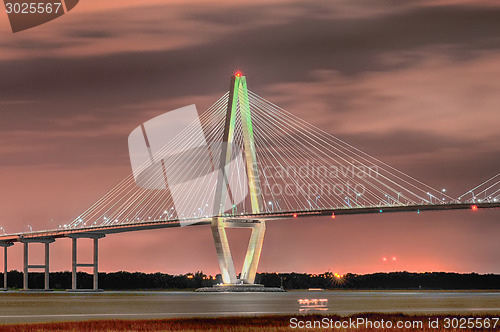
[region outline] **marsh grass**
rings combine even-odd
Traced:
[[[424,329],[335,329],[335,331],[445,331],[500,331],[500,326],[488,329],[446,329],[442,327],[436,329],[428,327],[428,321],[438,318],[441,322],[447,317],[459,317],[490,318],[495,317],[490,315],[475,315],[471,316],[449,315],[419,315],[366,313],[342,317],[335,315],[278,315],[211,318],[181,318],[150,320],[99,320],[75,322],[64,322],[24,324],[0,325],[0,330],[16,332],[21,331],[148,331],[219,331],[230,332],[237,331],[250,332],[273,331],[296,331],[300,329],[290,327],[290,318],[296,317],[304,321],[320,320],[326,317],[335,320],[355,319],[360,317],[375,321],[392,321],[394,324],[399,321],[422,321]],[[301,329],[307,331],[328,331],[328,329]]]

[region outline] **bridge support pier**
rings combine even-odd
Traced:
[[[214,217],[212,221],[212,231],[222,277],[225,285],[244,284],[254,284],[258,265],[261,253],[265,231],[265,221],[256,220],[247,222],[235,221],[226,221],[222,218]],[[237,278],[225,228],[251,228],[252,230],[242,270],[240,279]]]
[[[3,247],[4,249],[4,256],[3,283],[3,288],[0,288],[0,290],[7,290],[8,288],[8,247],[12,246],[14,244],[11,242],[0,241],[0,247]]]
[[[72,241],[72,284],[71,291],[78,291],[77,284],[77,267],[93,267],[93,291],[99,291],[98,282],[98,239],[105,237],[105,234],[93,234],[95,233],[88,234],[83,233],[79,234],[72,234],[68,236]],[[93,263],[78,263],[77,256],[77,242],[78,238],[86,238],[93,239]]]
[[[242,129],[249,194],[251,205],[252,213],[257,214],[261,213],[263,206],[261,186],[257,160],[250,107],[246,79],[240,72],[231,78],[224,132],[222,137],[223,145],[219,162],[219,174],[215,193],[214,210],[220,216],[212,218],[212,232],[224,284],[254,284],[265,232],[265,220],[253,220],[246,222],[234,221],[229,218],[219,217],[225,214],[227,201],[230,196],[228,189],[228,180],[232,174],[227,174],[227,166],[230,162],[233,153],[232,149],[236,119],[236,114],[239,110]],[[252,228],[251,234],[240,279],[237,279],[226,233],[225,228]],[[231,197],[230,201],[234,208],[240,202],[233,202]]]
[[[49,262],[50,250],[49,245],[56,240],[50,237],[40,238],[21,238],[20,241],[24,245],[23,252],[23,290],[29,290],[28,278],[29,276],[29,269],[44,269],[44,290],[50,290],[50,275]],[[44,264],[34,265],[29,265],[29,243],[43,243],[45,247],[45,255]]]
[[[263,242],[265,231],[265,221],[260,221],[250,226],[252,229],[247,251],[244,262],[240,279],[247,284],[254,284],[258,265],[260,259]]]

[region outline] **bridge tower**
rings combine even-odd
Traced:
[[[223,281],[225,285],[244,284],[254,284],[265,232],[265,220],[253,220],[246,222],[232,220],[224,215],[226,207],[226,201],[229,197],[228,182],[228,166],[232,158],[234,131],[238,112],[240,112],[242,130],[246,163],[246,171],[252,214],[258,214],[262,212],[263,206],[260,181],[257,164],[251,114],[249,103],[246,77],[237,72],[231,79],[223,139],[219,164],[219,172],[214,204],[214,211],[218,215],[213,217],[211,227]],[[240,278],[238,279],[236,273],[225,228],[251,228],[251,234]]]

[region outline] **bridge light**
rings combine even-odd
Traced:
[[[336,218],[335,214],[333,212],[331,218],[334,219]]]
[[[296,214],[298,213],[294,213],[293,216],[293,218],[297,218],[298,215]]]
[[[471,207],[473,211],[477,211],[478,210],[478,206],[476,205],[474,205]]]
[[[384,211],[381,209],[378,211],[381,213]]]

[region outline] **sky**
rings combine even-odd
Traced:
[[[75,218],[131,172],[127,143],[128,134],[141,123],[172,109],[195,103],[200,110],[208,107],[227,91],[230,76],[239,68],[247,77],[248,88],[292,113],[435,188],[446,188],[449,195],[456,197],[500,171],[500,114],[500,6],[497,1],[424,1],[378,0],[295,1],[291,0],[239,2],[230,1],[108,0],[88,0],[80,2],[70,13],[39,27],[13,34],[3,9],[0,14],[0,225],[9,233],[52,228]],[[500,273],[500,258],[498,254],[499,214],[498,210],[360,216],[291,220],[268,222],[259,271],[365,273],[393,271],[438,271]],[[100,271],[161,272],[175,274],[198,271],[216,275],[218,266],[209,226],[113,234],[100,241]],[[71,269],[70,239],[58,239],[51,247],[51,271]],[[236,266],[241,267],[248,234],[243,230],[229,230]],[[9,269],[22,269],[22,247],[18,244],[9,250]],[[78,251],[82,260],[91,260],[91,240],[82,240]],[[31,245],[30,265],[42,260],[42,245]],[[382,257],[398,257],[385,263]]]

